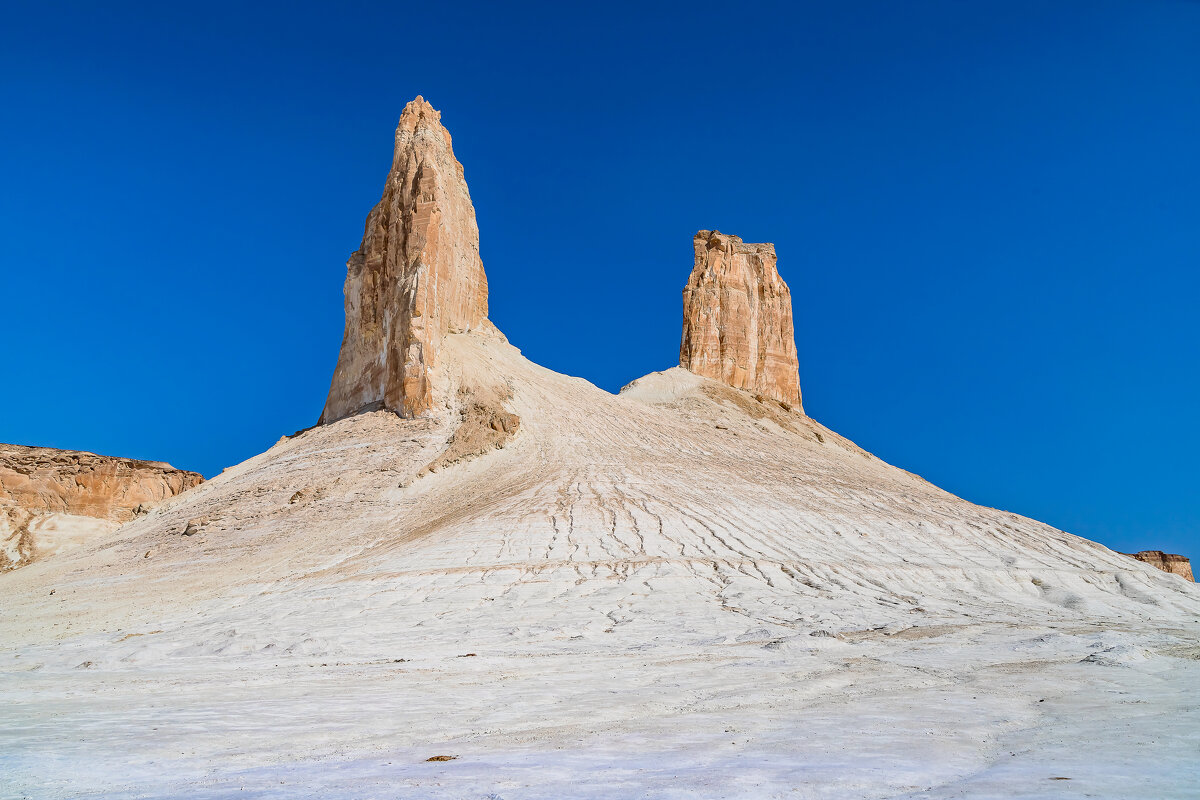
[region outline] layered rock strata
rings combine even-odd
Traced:
[[[419,416],[433,405],[433,378],[443,337],[449,333],[493,329],[487,321],[487,283],[479,253],[478,226],[461,165],[454,156],[450,134],[441,124],[439,112],[419,96],[405,107],[396,130],[394,156],[381,199],[368,215],[361,247],[348,260],[345,287],[345,330],[338,361],[320,423],[328,423],[364,410],[387,408],[405,417]]]
[[[177,469],[166,463],[97,455],[89,452],[0,444],[0,569],[10,568],[30,562],[48,549],[59,549],[66,544],[77,544],[91,536],[109,531],[155,505],[203,482],[201,474]]]
[[[1194,582],[1193,574],[1189,558],[1178,554],[1169,554],[1162,551],[1139,551],[1141,552],[1126,555],[1155,567],[1165,572],[1183,577],[1187,580]]]
[[[61,512],[122,522],[132,519],[139,506],[148,507],[202,483],[204,477],[197,473],[177,469],[166,463],[98,455],[88,452],[5,444],[0,444],[0,505],[20,507],[35,513]]]
[[[695,265],[683,294],[683,327],[679,365],[693,372],[777,401],[802,411],[790,290],[778,273],[774,244],[746,244],[739,237],[701,229],[694,238]]]

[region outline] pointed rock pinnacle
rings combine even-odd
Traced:
[[[396,129],[394,155],[381,200],[368,215],[361,247],[348,260],[345,287],[345,330],[338,361],[320,423],[328,423],[364,410],[386,408],[406,417],[418,416],[433,405],[431,374],[437,368],[438,352],[445,334],[482,329],[487,317],[487,283],[479,253],[478,226],[461,165],[454,156],[450,134],[441,124],[440,113],[419,96],[405,106]]]

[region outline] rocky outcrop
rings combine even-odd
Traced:
[[[381,199],[368,215],[361,247],[350,257],[345,285],[345,330],[337,365],[320,422],[327,423],[366,410],[386,408],[406,417],[418,416],[432,407],[432,374],[436,371],[442,338],[449,333],[487,329],[487,283],[480,257],[478,229],[462,166],[454,156],[450,135],[440,122],[440,114],[419,96],[405,107],[396,130],[393,161]]]
[[[61,512],[124,522],[133,518],[139,507],[147,508],[204,482],[200,474],[177,469],[166,463],[97,455],[89,452],[0,444],[0,505],[20,507],[35,513]]]
[[[0,569],[16,567],[33,560],[56,540],[55,549],[67,542],[77,544],[91,535],[109,531],[165,500],[203,482],[203,477],[197,473],[179,470],[165,463],[97,455],[90,453],[0,443]]]
[[[778,273],[774,244],[746,244],[737,236],[702,230],[694,236],[695,265],[683,294],[683,331],[680,352],[680,365],[694,373],[711,378],[802,410],[790,290]]]
[[[1189,559],[1182,555],[1166,553],[1162,551],[1139,551],[1141,552],[1126,555],[1155,567],[1165,572],[1183,577],[1189,581],[1195,581]]]

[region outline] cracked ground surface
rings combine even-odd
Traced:
[[[387,412],[367,413],[291,437],[97,542],[0,577],[0,797],[990,797],[1188,797],[1199,782],[1200,591],[1180,579],[1033,520],[968,503],[872,456],[803,415],[677,369],[642,377],[617,396],[532,364],[499,338],[450,336],[440,396],[454,399],[467,386],[507,386],[520,427],[501,448],[422,474],[446,449],[460,416],[451,401],[429,419],[403,420]],[[202,519],[200,532],[183,537],[188,520]]]

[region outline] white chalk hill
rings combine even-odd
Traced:
[[[469,406],[481,387],[521,422],[499,449],[436,468],[462,422],[459,408],[439,408],[431,418],[406,420],[384,410],[305,430],[122,529],[102,545],[6,578],[10,598],[26,587],[52,586],[80,607],[41,603],[8,621],[46,632],[56,623],[100,629],[158,625],[165,611],[190,617],[213,602],[225,608],[207,625],[245,630],[259,644],[286,653],[327,641],[329,658],[371,658],[410,648],[503,646],[583,636],[603,646],[611,635],[718,639],[762,628],[778,635],[961,623],[973,618],[1019,622],[1080,619],[1153,620],[1200,612],[1197,593],[1185,582],[1088,541],[1020,516],[968,503],[870,455],[799,412],[676,368],[639,379],[617,396],[532,364],[501,338],[462,333],[447,338],[446,395]],[[133,641],[105,655],[116,663],[144,646]],[[222,650],[220,640],[201,635],[194,650]],[[200,518],[200,533],[181,535],[190,519]]]
[[[530,363],[501,338],[459,333],[445,342],[442,397],[500,397],[521,424],[500,448],[429,472],[462,424],[457,402],[422,420],[371,411],[300,433],[120,529],[107,541],[5,575],[0,657],[21,674],[0,697],[23,730],[47,730],[45,739],[21,739],[6,758],[12,774],[46,786],[49,752],[89,766],[45,796],[120,796],[119,785],[168,794],[204,787],[268,786],[300,776],[312,792],[266,796],[358,796],[364,786],[391,787],[402,772],[413,797],[463,797],[507,770],[524,797],[669,796],[675,785],[710,796],[753,797],[801,782],[816,797],[882,797],[939,784],[952,797],[966,779],[1037,797],[1046,775],[991,773],[1036,723],[1037,700],[1062,696],[1081,679],[1050,673],[1102,653],[1196,652],[1197,593],[1192,585],[1091,542],[1016,515],[970,504],[870,455],[799,413],[677,368],[643,377],[617,396]],[[605,773],[615,760],[642,771],[612,791],[572,789]],[[1048,736],[1058,744],[1111,721],[1112,709],[1104,706],[1064,733],[1061,718]],[[1160,798],[1188,784],[1156,744]],[[1107,763],[1152,756],[1133,746],[1139,729],[1095,757]],[[50,747],[63,718],[104,731]],[[868,773],[844,785],[846,749],[870,752]],[[1147,695],[1170,715],[1183,714],[1190,694]],[[1196,678],[1193,660],[1157,656],[1193,670],[1166,684],[1181,691]],[[474,762],[426,767],[423,758],[447,751]],[[1069,747],[1046,771],[1066,771],[1083,752]],[[413,762],[417,774],[382,768],[381,756]],[[760,783],[740,784],[749,757]],[[43,692],[87,697],[47,703]],[[128,747],[149,755],[125,767]],[[200,533],[181,534],[198,517]]]
[[[1200,594],[1192,584],[1080,538],[1014,514],[973,505],[877,459],[787,404],[678,368],[642,377],[617,395],[533,364],[488,325],[463,333],[428,327],[420,395],[397,394],[418,382],[341,374],[346,396],[431,406],[414,420],[383,409],[352,414],[295,435],[93,543],[0,577],[0,774],[17,797],[363,797],[1040,797],[1044,796],[1185,797],[1198,781],[1194,751]],[[437,238],[439,213],[420,205],[443,191],[395,183],[395,209],[378,207],[346,286],[382,297],[374,268],[425,304],[434,302],[422,264],[394,239],[419,218]],[[397,133],[399,167],[430,181],[462,174],[430,108]],[[348,296],[348,351],[357,359],[379,313]],[[463,235],[442,265],[473,264],[475,241]],[[723,269],[739,269],[733,249],[702,257]],[[709,336],[719,372],[725,338]],[[404,329],[390,340],[414,347]],[[368,320],[352,339],[351,318]]]

